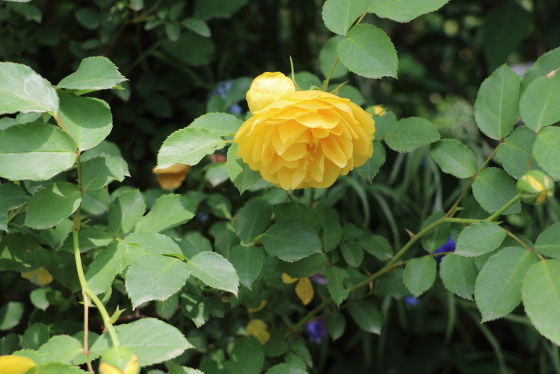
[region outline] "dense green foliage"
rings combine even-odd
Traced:
[[[137,357],[143,373],[266,374],[343,373],[560,373],[560,205],[552,190],[560,177],[560,5],[551,1],[339,0],[313,1],[263,0],[97,0],[91,1],[0,1],[0,354],[27,356],[39,365],[27,373],[71,374],[97,371],[101,361],[124,369],[131,355],[110,349],[113,345],[129,348]],[[250,115],[244,98],[253,78],[265,71],[290,72],[290,56],[299,88],[332,91],[345,82],[338,93],[375,114],[374,157],[329,188],[286,191],[265,181],[237,155],[233,135]],[[192,165],[185,182],[172,190],[160,188],[151,168],[168,168],[175,164]]]

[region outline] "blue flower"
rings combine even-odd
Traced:
[[[403,300],[406,305],[412,306],[416,306],[420,304],[420,300],[416,298],[411,295],[407,295],[409,296],[405,296]]]
[[[198,212],[196,215],[197,219],[201,222],[204,223],[209,220],[210,216],[209,214],[201,212]]]
[[[221,98],[225,99],[227,92],[231,89],[233,85],[233,81],[231,80],[227,80],[229,81],[222,81],[217,83],[216,87],[213,92],[213,93],[218,94]]]
[[[450,252],[455,251],[456,248],[455,243],[452,238],[452,235],[449,235],[449,240],[445,243],[439,248],[433,252],[434,254],[439,253]],[[441,262],[441,258],[445,255],[439,255],[441,256],[436,256],[436,260],[438,264]]]
[[[309,335],[309,341],[316,344],[319,344],[326,335],[326,330],[324,322],[321,318],[318,320],[312,321],[308,323],[305,327],[307,332]]]

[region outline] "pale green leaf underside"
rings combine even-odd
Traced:
[[[382,18],[388,18],[398,22],[408,22],[424,14],[438,10],[450,0],[368,0],[367,12],[373,13]]]
[[[108,59],[104,57],[96,56],[83,59],[80,64],[77,71],[62,79],[57,86],[61,88],[80,90],[94,90],[109,89],[126,80],[120,73],[115,65]]]

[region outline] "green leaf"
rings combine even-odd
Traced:
[[[182,354],[187,349],[193,347],[185,338],[179,330],[172,326],[159,320],[152,318],[144,318],[131,323],[115,326],[116,331],[120,341],[120,345],[131,349],[137,356],[141,366],[146,366],[167,361]],[[95,342],[90,352],[101,355],[112,346],[108,333],[104,333]]]
[[[361,263],[363,259],[363,249],[357,241],[351,241],[349,242],[345,242],[340,245],[340,250],[342,255],[344,259],[350,266],[354,267],[358,267]]]
[[[29,200],[32,198],[26,194],[21,187],[13,183],[4,183],[0,185],[0,197],[4,198],[8,202],[8,206],[10,210],[15,209],[29,202]]]
[[[515,2],[508,1],[501,4],[488,13],[482,27],[482,39],[483,49],[486,56],[489,71],[493,71],[498,67],[506,62],[510,54],[516,50],[520,42],[526,37],[530,30],[531,16],[522,6]]]
[[[325,26],[331,31],[336,34],[342,35],[346,35],[347,32],[361,14],[365,12],[367,6],[368,0],[327,0],[323,5],[322,12],[322,16]],[[331,59],[331,64],[335,60]],[[323,75],[327,76],[328,72]]]
[[[136,232],[128,235],[124,240],[125,243],[138,245],[142,247],[147,251],[154,254],[167,254],[171,253],[179,255],[183,255],[181,249],[177,243],[170,237],[162,234],[142,232]]]
[[[499,247],[507,235],[506,231],[496,224],[489,222],[482,221],[470,225],[461,232],[457,240],[456,249],[455,253],[461,256],[470,257],[475,257],[490,252]]]
[[[193,32],[199,35],[207,38],[211,37],[211,31],[206,22],[202,20],[194,18],[189,18],[185,19],[181,22],[184,27]]]
[[[58,112],[59,104],[59,100],[57,95],[51,84],[27,66],[9,62],[2,62],[0,65],[0,114],[22,112]]]
[[[85,372],[74,366],[68,364],[56,362],[49,362],[51,363],[41,364],[36,366],[29,370],[24,373],[26,374],[85,374]]]
[[[22,349],[28,349],[37,350],[44,344],[49,340],[49,335],[48,328],[45,324],[41,323],[33,323],[25,332],[23,336],[22,343]]]
[[[137,308],[141,304],[149,301],[156,300],[164,301],[181,289],[185,284],[190,274],[188,265],[179,259],[167,256],[163,256],[158,254],[154,254],[142,257],[132,264],[129,268],[126,275],[126,286],[127,292],[131,300],[133,309]]]
[[[56,87],[61,88],[80,90],[96,90],[109,89],[126,80],[120,73],[115,65],[108,59],[104,57],[97,56],[83,59],[80,64],[77,71],[62,79]]]
[[[254,199],[247,202],[237,213],[234,218],[234,224],[237,235],[240,239],[246,243],[248,243],[252,241],[264,232],[271,220],[272,216],[272,210],[268,202],[263,199]]]
[[[327,252],[332,250],[336,248],[341,240],[342,232],[342,228],[339,217],[338,212],[334,209],[322,203],[317,203],[314,209],[319,213],[319,217],[321,221],[323,230],[321,238],[322,248]]]
[[[192,122],[189,126],[189,128],[201,128],[212,131],[220,136],[233,136],[241,126],[243,122],[239,119],[231,114],[221,113],[209,113],[199,117]]]
[[[75,163],[77,147],[70,136],[55,126],[41,123],[34,123],[10,127],[4,131],[0,132],[0,176],[7,179],[16,180],[46,180],[61,172],[70,168]]]
[[[549,79],[545,76],[541,76],[533,80],[526,89],[519,103],[519,108],[522,120],[527,127],[538,133],[542,128],[556,123],[560,121],[560,105],[558,105],[558,98],[560,94],[560,74],[555,74]]]
[[[533,156],[543,170],[553,178],[556,180],[560,180],[560,127],[548,127],[541,130],[533,146]]]
[[[271,256],[275,256],[285,261],[292,262],[309,256],[315,253],[321,253],[321,245],[318,237],[314,230],[304,225],[299,221],[293,220],[288,220],[276,223],[269,228],[263,235],[261,240],[265,249]]]
[[[391,259],[393,256],[393,250],[390,244],[387,239],[380,235],[369,234],[362,237],[359,241],[361,245],[364,250],[377,258],[381,261],[385,261]]]
[[[414,297],[418,297],[432,286],[435,281],[437,264],[434,258],[435,257],[427,256],[412,259],[407,264],[404,270],[403,276],[404,284],[411,292]]]
[[[329,266],[325,271],[325,276],[328,281],[327,287],[331,296],[337,305],[340,306],[344,300],[348,297],[349,291],[344,285],[344,279],[348,278],[349,276],[347,271],[339,267],[335,266]]]
[[[260,172],[250,169],[249,165],[243,162],[242,158],[237,155],[238,145],[234,143],[229,147],[227,155],[227,169],[229,177],[237,188],[242,193],[248,188],[252,186],[261,179]]]
[[[43,229],[54,226],[61,222],[75,212],[81,201],[81,194],[76,185],[65,182],[57,182],[46,187],[34,195],[27,208],[27,213],[25,221],[25,225],[38,229]]]
[[[105,101],[94,98],[82,97],[73,94],[59,93],[60,99],[60,108],[58,114],[61,121],[65,129],[74,140],[81,152],[96,146],[108,136],[112,128],[112,115],[109,106]]]
[[[119,161],[108,157],[96,157],[82,164],[82,185],[84,190],[94,190],[103,188],[114,180],[122,181],[124,179],[126,171],[123,164]]]
[[[396,116],[392,111],[387,111],[383,116],[379,116],[375,117],[375,134],[374,132],[375,139],[380,142],[390,130],[397,122]]]
[[[441,224],[429,232],[421,239],[421,243],[423,248],[430,253],[432,253],[439,248],[449,240],[449,236],[451,231],[451,224],[446,222]],[[422,224],[421,229],[424,229],[433,223],[440,219],[444,217],[445,212],[440,211],[429,216]]]
[[[6,199],[1,196],[0,197],[0,230],[8,231],[8,223],[7,218],[8,220],[9,203]]]
[[[349,309],[350,314],[359,327],[368,332],[381,335],[382,317],[378,309],[372,301],[362,299],[350,304]]]
[[[540,261],[531,266],[524,277],[521,290],[523,303],[527,314],[536,330],[557,345],[560,344],[560,327],[557,322],[560,317],[560,259]]]
[[[466,178],[474,176],[477,170],[477,162],[474,154],[469,147],[458,141],[453,139],[443,139],[431,145],[430,154],[435,161],[436,161],[443,172],[450,174],[458,178]]]
[[[547,52],[538,58],[535,62],[527,71],[522,78],[520,90],[521,90],[521,96],[532,81],[533,82],[536,78],[541,76],[546,75],[552,71],[558,69],[559,65],[560,53],[560,47],[555,49]]]
[[[339,34],[328,39],[321,49],[319,56],[319,64],[321,72],[326,78],[329,74],[335,60],[338,56],[337,50],[338,44],[345,38]],[[335,79],[340,78],[348,74],[348,70],[338,60],[331,76],[331,79]],[[325,5],[330,2],[335,2],[332,0],[328,0],[330,1],[325,2]],[[330,88],[329,86],[329,91],[333,91]],[[343,0],[348,1],[350,0]]]
[[[477,95],[475,106],[475,119],[479,128],[484,134],[493,139],[500,140],[509,135],[513,129],[519,113],[518,105],[519,101],[519,88],[521,79],[509,66],[504,65],[483,82]]]
[[[472,300],[472,297],[476,280],[478,274],[474,258],[470,258],[457,255],[455,253],[444,256],[440,264],[440,276],[446,289],[459,296],[468,300]]]
[[[325,269],[327,258],[323,253],[317,253],[302,259],[292,262],[287,262],[279,260],[277,265],[276,270],[283,273],[287,273],[290,277],[295,278],[304,278],[309,277],[316,273],[321,272]]]
[[[54,362],[56,361],[70,364],[73,360],[83,352],[83,347],[76,338],[66,335],[58,335],[51,338],[43,345],[39,349],[39,353],[47,354],[46,355],[44,363],[50,362]]]
[[[381,166],[385,163],[386,159],[386,151],[382,143],[374,141],[374,151],[373,156],[368,159],[365,164],[359,167],[355,168],[358,174],[366,180],[366,181],[371,182],[380,169]]]
[[[362,24],[353,27],[348,33],[346,38],[339,43],[337,49],[340,59],[344,66],[354,73],[369,78],[380,78],[384,76],[396,77],[398,60],[394,46],[385,32],[376,26],[370,25]]]
[[[4,304],[0,309],[0,331],[10,330],[19,324],[22,318],[25,307],[25,304],[21,302],[15,302],[11,301]]]
[[[485,168],[475,179],[472,188],[473,194],[477,201],[487,212],[492,213],[496,212],[517,195],[517,191],[514,183],[507,173],[501,169],[497,168]],[[520,202],[516,202],[502,214],[506,215],[511,214],[518,214],[522,211]]]
[[[426,119],[415,117],[411,117],[409,118],[403,119],[391,126],[384,138],[387,145],[392,149],[399,152],[409,152],[419,147],[430,144],[440,139],[440,136],[434,125]]]
[[[504,316],[513,311],[521,301],[521,291],[522,281],[527,271],[538,259],[533,253],[523,248],[513,247],[509,247],[503,249],[488,259],[479,274],[476,281],[474,294],[476,302],[482,315],[482,322],[493,320]]]
[[[49,259],[49,252],[42,248],[32,236],[19,233],[5,235],[0,243],[0,271],[9,270],[20,272],[27,272],[37,269],[45,264]]]
[[[264,259],[264,254],[262,248],[257,247],[237,245],[232,249],[228,259],[234,267],[239,277],[240,282],[248,288],[250,289],[253,282],[259,275],[261,271]]]
[[[53,289],[49,286],[45,286],[34,290],[30,292],[30,300],[35,307],[44,311],[50,306],[50,302],[48,300],[47,296],[50,291]],[[48,341],[48,336],[47,339]]]
[[[536,134],[527,127],[522,126],[515,129],[504,141],[501,145],[496,154],[497,159],[501,163],[508,174],[517,179],[527,172],[527,167],[531,159],[531,154],[534,143],[536,139]],[[531,169],[536,169],[536,163],[532,162]]]
[[[165,28],[166,34],[169,40],[173,41],[177,41],[179,39],[181,32],[181,28],[179,23],[175,22],[171,23],[165,24]]]
[[[144,199],[139,190],[135,190],[131,191],[127,191],[119,195],[111,205],[109,210],[108,219],[109,226],[115,235],[119,234],[120,232],[127,233],[133,230],[138,221],[141,219],[144,214],[146,206]]]
[[[560,258],[560,223],[555,223],[543,231],[538,237],[535,243],[534,251],[540,254],[554,258]]]
[[[100,294],[106,292],[112,285],[116,275],[120,272],[123,255],[126,249],[126,245],[122,242],[120,242],[111,244],[95,257],[94,261],[88,266],[85,276],[89,288],[96,294]]]
[[[236,374],[240,373],[247,374],[260,374],[264,364],[264,353],[262,344],[253,336],[248,336],[238,339],[235,343],[233,349],[230,355],[230,361],[223,362],[229,374]]]
[[[296,201],[291,201],[275,204],[272,206],[276,223],[288,220],[298,220],[312,228],[317,232],[319,231],[322,225],[321,218],[318,211],[307,205]]]
[[[89,30],[94,30],[100,27],[100,16],[99,12],[95,9],[91,8],[85,8],[85,7],[76,11],[75,16],[76,20],[80,23],[80,25]]]
[[[328,315],[325,319],[325,323],[327,331],[334,341],[341,337],[344,332],[346,325],[346,321],[343,314],[339,312],[335,312]]]
[[[160,149],[158,155],[158,163],[157,168],[162,169],[167,168],[176,163],[180,163],[192,166],[198,164],[205,155],[214,153],[214,151],[221,149],[225,146],[225,142],[221,139],[219,135],[213,131],[198,127],[193,128],[189,127],[177,131],[172,134],[165,140]]]
[[[159,197],[156,201],[148,214],[140,219],[135,228],[135,232],[161,232],[183,224],[187,222],[194,217],[197,201],[177,194],[170,194]]]
[[[367,6],[367,13],[373,13],[382,18],[387,18],[399,22],[408,22],[424,14],[438,10],[450,0],[369,0]]]
[[[202,252],[189,259],[187,264],[193,276],[199,279],[211,287],[233,293],[233,294],[237,295],[239,284],[239,278],[232,264],[215,252]]]

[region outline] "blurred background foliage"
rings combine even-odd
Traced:
[[[117,144],[130,167],[131,177],[123,183],[146,191],[148,203],[163,193],[151,171],[156,162],[156,153],[165,138],[206,112],[225,111],[245,119],[247,107],[243,97],[252,79],[266,70],[289,73],[291,55],[300,87],[307,90],[312,84],[319,86],[334,59],[332,35],[324,26],[321,16],[322,0],[36,0],[26,3],[0,2],[0,60],[26,64],[54,83],[74,71],[84,57],[101,55],[109,57],[129,80],[122,89],[93,94],[111,103],[115,126],[108,140]],[[521,75],[541,54],[560,45],[560,3],[556,0],[453,0],[438,11],[402,24],[368,14],[364,21],[384,28],[397,48],[399,59],[398,78],[366,79],[337,68],[333,85],[349,81],[345,94],[362,106],[383,105],[399,118],[418,115],[434,122],[444,137],[459,139],[475,151],[480,165],[497,144],[479,132],[473,119],[473,106],[479,86],[491,72],[505,62]],[[450,295],[439,282],[434,289],[417,300],[406,299],[405,287],[392,286],[383,297],[382,309],[386,327],[380,337],[368,334],[351,324],[340,340],[312,345],[316,373],[552,373],[560,374],[559,350],[535,331],[525,317],[514,316],[481,325],[474,303]],[[415,233],[430,214],[450,207],[465,186],[449,175],[441,174],[425,146],[408,154],[387,153],[387,162],[370,185],[354,174],[344,177],[324,196],[327,204],[336,207],[343,221],[385,236],[397,249],[408,239],[404,227]],[[190,173],[178,193],[193,190],[224,193],[237,208],[259,191],[245,192],[242,200],[222,169],[214,166],[225,158],[216,154]],[[524,207],[524,215],[509,215],[507,224],[531,240],[547,226],[560,220],[560,207],[556,199],[546,206]],[[237,328],[235,312],[220,320],[212,320],[201,329],[185,333],[201,353],[210,354],[223,336]],[[197,219],[187,225],[212,239],[208,231],[219,214],[220,197],[205,203]],[[18,290],[16,275],[4,275],[3,299],[11,299]],[[476,213],[477,204],[468,197],[463,205]],[[267,198],[284,200],[288,197],[270,193]],[[61,298],[59,308],[69,309]]]

